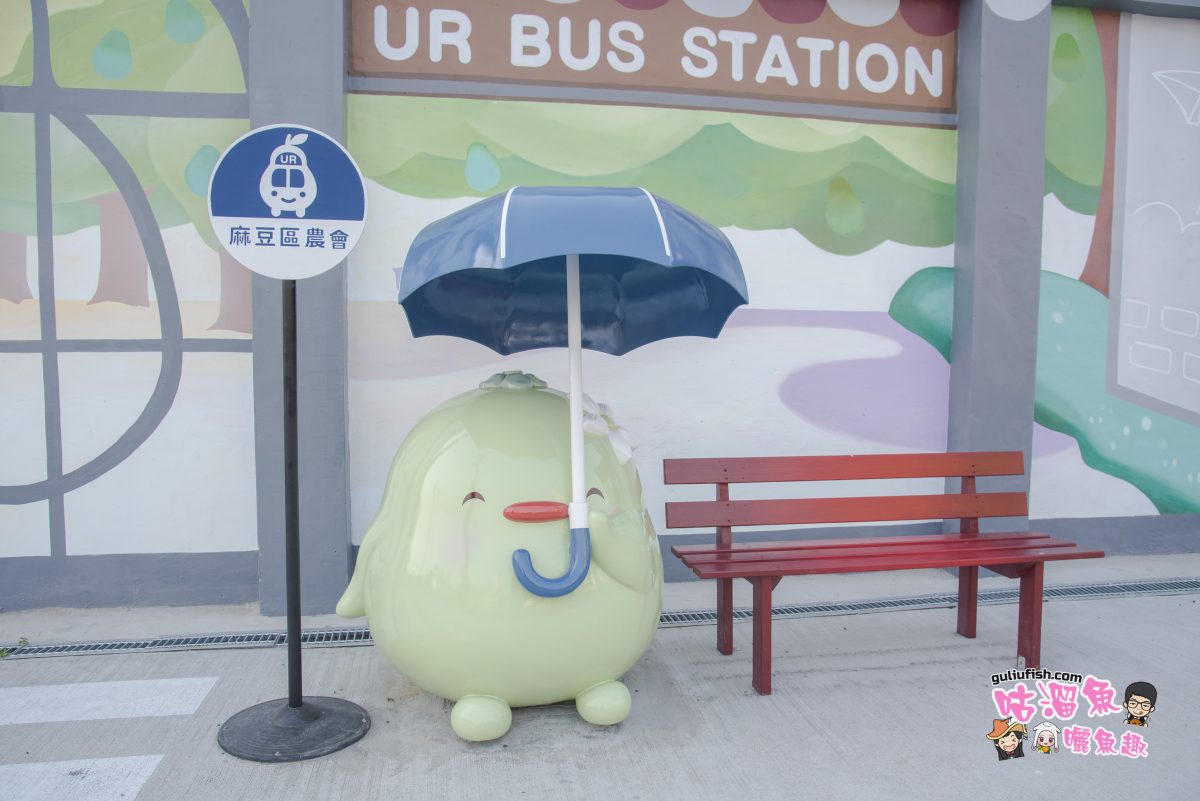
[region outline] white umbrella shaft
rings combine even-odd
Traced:
[[[582,359],[582,345],[579,255],[566,255],[568,348],[570,368],[569,401],[571,469],[571,485],[572,491],[569,515],[571,528],[587,528],[588,522],[585,490],[585,459],[583,425]]]

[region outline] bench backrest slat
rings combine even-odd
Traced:
[[[759,457],[727,458],[664,459],[664,484],[752,483],[942,477],[995,476],[1023,475],[1023,454],[1018,451],[1005,452],[906,454],[876,454],[845,456]]]
[[[1026,494],[1020,492],[998,492],[994,493],[898,496],[875,496],[852,498],[818,498],[771,500],[668,502],[666,506],[666,523],[668,528],[786,525],[965,518],[1023,516],[1027,514]]]

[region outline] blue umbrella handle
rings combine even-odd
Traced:
[[[581,584],[587,575],[590,565],[590,533],[588,528],[571,528],[570,549],[570,562],[566,573],[558,578],[551,579],[541,576],[534,567],[528,550],[522,549],[515,551],[512,558],[514,572],[521,585],[532,594],[542,597],[560,597],[573,591]]]

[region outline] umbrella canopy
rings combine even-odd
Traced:
[[[748,294],[740,263],[730,241],[716,228],[679,207],[638,188],[517,187],[434,222],[418,234],[399,273],[399,296],[414,336],[447,335],[474,340],[504,355],[539,347],[567,347],[567,292],[564,256],[579,254],[582,347],[619,355],[656,340],[676,336],[716,337],[734,308],[747,302]]]
[[[686,335],[716,337],[733,310],[748,301],[744,275],[733,247],[719,230],[677,206],[638,188],[516,187],[428,225],[414,240],[398,277],[400,303],[405,307],[413,336],[448,335],[476,341],[502,354],[544,347],[567,347],[570,354],[571,503],[565,506],[571,533],[568,571],[555,579],[539,575],[526,549],[513,553],[513,568],[519,582],[534,595],[556,597],[572,592],[586,577],[590,563],[589,512],[585,498],[581,348],[588,348],[618,355],[663,338]]]

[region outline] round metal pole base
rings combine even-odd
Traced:
[[[301,761],[336,752],[360,740],[369,730],[371,723],[368,713],[358,705],[345,700],[328,697],[303,697],[301,707],[290,707],[287,698],[275,699],[242,710],[224,723],[218,732],[218,743],[223,750],[236,757],[266,763]]]

